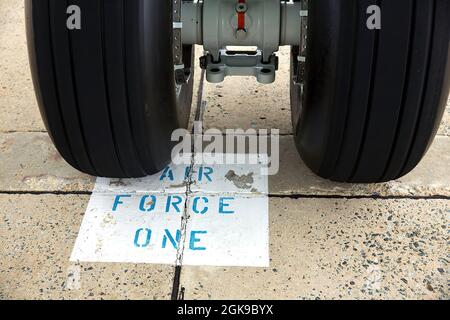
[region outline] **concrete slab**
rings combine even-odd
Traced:
[[[181,285],[185,288],[185,299],[342,299],[450,299],[450,292],[447,285],[448,275],[448,221],[450,214],[450,202],[442,200],[386,200],[304,199],[272,198],[270,202],[270,243],[271,265],[269,269],[255,268],[182,267]]]
[[[47,133],[0,133],[0,191],[23,191],[70,192],[91,191],[94,185],[94,177],[85,175],[69,166],[61,157],[54,147]]]
[[[0,68],[0,115],[0,132],[23,131],[40,131],[45,130],[36,101],[29,67],[25,32],[24,5],[24,1],[6,0],[2,0],[0,6],[1,15],[0,16],[0,61],[2,61]]]
[[[280,138],[280,170],[277,175],[269,177],[269,194],[274,195],[362,196],[410,196],[414,197],[435,196],[450,196],[450,178],[448,174],[450,167],[450,137],[438,136],[421,164],[410,174],[396,181],[382,184],[347,184],[335,183],[318,177],[307,168],[296,151],[292,137],[284,136]],[[90,192],[94,185],[94,178],[83,174],[72,168],[62,159],[53,146],[51,141],[46,133],[9,133],[0,135],[0,187],[0,191]]]
[[[441,195],[446,196],[450,196],[450,177],[448,173],[450,169],[450,138],[445,136],[438,136],[425,157],[416,169],[408,175],[397,180],[386,183],[378,184],[351,184],[337,183],[326,180],[319,177],[309,170],[303,162],[297,152],[292,137],[281,137],[280,142],[280,170],[277,175],[269,177],[269,186],[270,194],[275,195],[291,195],[295,194],[310,195],[321,195],[360,196],[364,195],[375,196],[406,196],[417,197]]]
[[[0,243],[0,299],[170,299],[174,268],[169,265],[147,265],[84,263],[80,265],[69,263],[69,259],[89,197],[73,195],[58,196],[54,195],[0,195]]]

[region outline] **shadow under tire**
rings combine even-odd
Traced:
[[[156,173],[170,162],[172,145],[171,136],[174,129],[186,127],[189,119],[193,87],[193,69],[188,82],[177,91],[174,75],[172,38],[173,34],[172,2],[164,0],[147,1],[143,0],[26,0],[25,5],[30,63],[36,95],[44,123],[58,151],[69,164],[82,172],[96,176],[122,178],[140,177]],[[68,16],[67,11],[68,5],[78,5],[81,10],[81,29],[69,30],[66,26]],[[192,67],[193,53],[192,46],[183,48],[185,67]]]
[[[322,177],[341,182],[374,183],[396,179],[410,172],[421,160],[434,139],[447,103],[450,85],[450,0],[315,0],[309,2],[308,34],[305,84],[303,94],[300,87],[291,81],[291,98],[292,116],[296,146],[305,163],[316,173]],[[365,24],[369,16],[366,12],[368,7],[375,4],[381,7],[381,30],[369,30]],[[291,75],[294,76],[299,47],[292,47]]]

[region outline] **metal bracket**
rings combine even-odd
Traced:
[[[299,54],[297,58],[298,63],[297,65],[296,72],[293,79],[294,83],[301,86],[303,91],[303,86],[305,82],[306,72],[306,65],[307,43],[308,13],[308,0],[301,0],[301,11],[299,12],[301,21],[300,35],[300,39]]]
[[[226,76],[252,76],[256,77],[257,81],[261,83],[268,84],[275,81],[275,72],[278,68],[278,57],[274,54],[271,55],[267,63],[263,63],[263,55],[261,51],[231,51],[222,49],[220,52],[220,58],[218,62],[215,62],[212,55],[208,54],[200,59],[200,63],[202,68],[206,69],[206,80],[212,83],[219,83],[223,81]]]
[[[182,85],[188,82],[188,78],[186,75],[185,67],[183,61],[183,55],[182,32],[182,17],[181,13],[182,7],[182,0],[173,0],[173,41],[174,73],[175,81],[177,85]]]

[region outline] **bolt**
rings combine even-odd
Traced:
[[[245,13],[247,10],[247,4],[245,3],[238,3],[236,6],[236,12],[239,13]]]
[[[246,30],[244,29],[237,29],[235,35],[238,40],[244,40],[246,38],[247,34]]]

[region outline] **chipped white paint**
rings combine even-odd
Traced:
[[[189,166],[169,166],[159,174],[141,179],[111,179],[99,178],[92,194],[70,261],[150,263],[201,265],[236,266],[269,266],[268,205],[268,178],[259,174],[266,163],[264,156],[255,164],[239,165],[209,165],[195,162],[192,173]],[[190,175],[191,181],[189,189],[186,182]],[[187,224],[182,224],[182,219],[187,219]]]
[[[192,192],[204,192],[210,194],[242,194],[250,196],[261,195],[268,195],[268,180],[267,176],[261,174],[261,169],[267,166],[268,162],[267,156],[258,155],[251,159],[254,164],[236,164],[210,165],[206,165],[202,163],[196,163],[194,167],[193,183],[190,188]],[[201,170],[205,173],[209,172],[210,167],[213,171],[210,176],[211,180],[207,179],[198,179]]]

